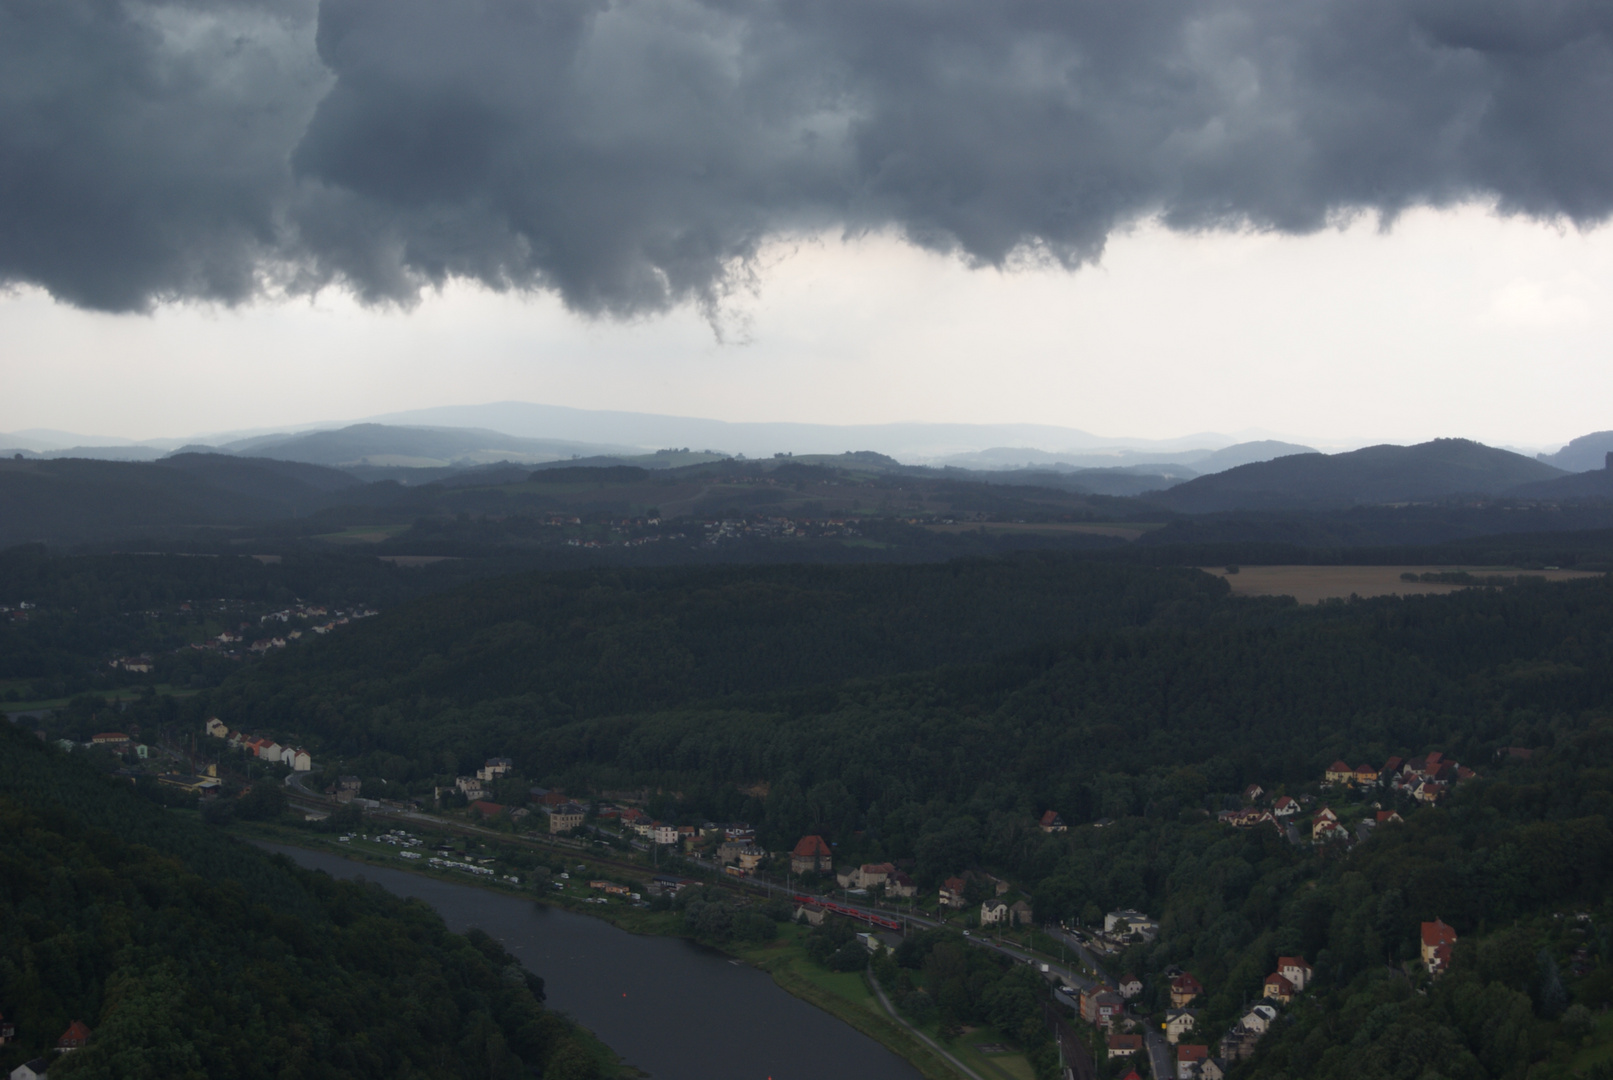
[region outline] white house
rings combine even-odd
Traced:
[[[47,1062],[41,1058],[36,1058],[26,1063],[18,1066],[10,1072],[10,1080],[44,1080],[47,1072]]]
[[[261,759],[273,762],[279,762],[285,749],[272,740],[259,747],[257,755]]]
[[[994,899],[983,902],[981,906],[980,925],[985,926],[994,925],[1007,922],[1009,906],[1001,900]]]
[[[306,772],[311,771],[311,756],[306,750],[299,748],[287,748],[283,754],[282,760],[297,772]]]
[[[655,822],[651,827],[649,837],[653,843],[661,845],[676,845],[679,841],[677,825]]]
[[[205,728],[207,734],[211,736],[223,739],[227,738],[229,734],[229,729],[222,721],[217,718],[212,718],[206,721]]]
[[[510,758],[496,757],[487,760],[485,764],[477,773],[477,778],[485,782],[490,782],[511,772],[513,768],[513,762]]]
[[[1108,935],[1119,935],[1136,934],[1151,942],[1158,933],[1159,924],[1142,913],[1131,909],[1124,909],[1110,912],[1105,916],[1104,933]]]
[[[1257,1004],[1241,1020],[1242,1027],[1259,1034],[1264,1034],[1278,1014],[1276,1009],[1272,1006],[1264,1004]]]
[[[1176,1044],[1183,1036],[1192,1032],[1196,1028],[1197,1010],[1187,1009],[1172,1009],[1167,1012],[1165,1028],[1167,1043]]]

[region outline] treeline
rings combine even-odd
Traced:
[[[51,1076],[140,1078],[209,1077],[599,1077],[614,1067],[584,1033],[543,1008],[543,985],[485,934],[453,935],[426,905],[303,870],[154,805],[6,725],[0,728],[0,1010],[17,1028],[17,1041],[0,1049],[0,1066],[7,1070],[36,1056],[49,1056]],[[56,1057],[50,1050],[75,1019],[95,1032],[87,1048]]]
[[[490,746],[530,738],[557,724],[700,702],[721,702],[727,707],[774,703],[781,691],[803,693],[791,709],[819,709],[848,680],[969,662],[1042,641],[1067,641],[1098,628],[1140,626],[1165,617],[1179,623],[1206,616],[1227,586],[1195,571],[1100,565],[1034,553],[1009,559],[903,566],[791,566],[587,572],[500,579],[435,597],[357,626],[300,656],[279,656],[230,681],[213,700],[231,726],[293,727],[323,738],[333,750],[350,755],[374,750],[405,758],[422,776],[438,773],[447,754],[471,763]]]
[[[1094,922],[1111,909],[1133,906],[1161,916],[1160,938],[1122,961],[1146,978],[1145,1005],[1165,1008],[1163,971],[1187,968],[1207,986],[1199,1028],[1212,1041],[1257,997],[1278,955],[1303,955],[1316,967],[1316,985],[1241,1071],[1264,1077],[1397,1075],[1396,1055],[1453,1061],[1449,1075],[1508,1077],[1570,1061],[1586,1015],[1613,1001],[1613,834],[1613,583],[1601,578],[1553,585],[1525,578],[1503,588],[1301,607],[1283,599],[1234,599],[1208,574],[1042,556],[931,567],[759,569],[514,580],[435,597],[330,648],[233,680],[218,703],[264,723],[297,717],[366,768],[415,784],[496,754],[514,757],[520,771],[576,793],[640,786],[662,791],[651,812],[681,820],[748,819],[772,851],[814,832],[835,841],[837,863],[901,861],[927,890],[949,875],[983,869],[1019,883],[1041,918]],[[1212,819],[1253,782],[1272,792],[1312,793],[1331,760],[1372,763],[1439,750],[1479,772],[1435,808],[1389,793],[1323,795],[1353,821],[1383,805],[1404,815],[1353,849],[1292,843],[1273,827],[1237,831]],[[1459,977],[1429,988],[1415,973],[1419,924],[1438,916],[1460,930]],[[1072,824],[1070,833],[1046,835],[1034,823],[1049,808]],[[1501,747],[1530,748],[1531,758],[1496,757]]]

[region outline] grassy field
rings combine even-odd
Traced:
[[[728,948],[734,955],[769,973],[779,987],[840,1019],[914,1065],[929,1080],[957,1080],[958,1073],[883,1011],[861,973],[831,973],[810,960],[798,944],[804,930],[798,926],[784,925],[777,940],[760,946]]]
[[[395,524],[393,525],[371,525],[350,527],[339,532],[317,535],[314,539],[330,543],[345,544],[365,544],[382,542],[406,531],[412,526],[408,524]]]
[[[0,703],[0,711],[16,713],[62,708],[70,702],[70,697],[54,698]],[[135,686],[106,690],[88,691],[99,697],[111,700],[135,700],[144,694],[147,688]],[[186,697],[195,694],[195,690],[179,689],[167,684],[159,684],[152,688],[158,694],[164,696]],[[20,692],[27,689],[27,682],[19,679],[17,688]]]
[[[1229,574],[1225,567],[1202,567],[1205,571],[1227,579],[1234,595],[1264,596],[1275,595],[1292,596],[1301,603],[1316,603],[1326,599],[1344,599],[1353,594],[1361,597],[1398,596],[1448,593],[1473,586],[1401,581],[1401,574],[1468,572],[1476,576],[1523,574],[1555,581],[1602,576],[1592,572],[1564,570],[1521,571],[1514,568],[1431,566],[1242,566],[1236,574]]]
[[[925,525],[933,531],[946,533],[985,532],[994,534],[1011,533],[1054,534],[1077,533],[1115,537],[1133,541],[1147,532],[1163,527],[1162,523],[1146,522],[1052,522],[1046,523],[1024,522],[980,522]]]

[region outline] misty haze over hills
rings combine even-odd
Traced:
[[[376,482],[467,490],[525,483],[532,470],[560,466],[630,469],[692,478],[704,464],[784,459],[903,482],[953,481],[1059,492],[1081,497],[1141,498],[1151,510],[1178,514],[1332,512],[1354,507],[1480,496],[1551,502],[1613,499],[1613,474],[1603,468],[1613,431],[1582,436],[1553,454],[1525,455],[1461,439],[1443,439],[1408,447],[1383,444],[1329,455],[1293,442],[1205,433],[1167,440],[1104,438],[1077,429],[1038,425],[900,424],[838,426],[791,423],[743,423],[506,402],[479,406],[452,406],[391,414],[354,424],[191,441],[176,439],[82,445],[68,432],[41,432],[0,438],[2,456],[59,460],[63,467],[42,472],[9,470],[7,506],[22,519],[52,520],[56,500],[76,505],[67,515],[73,536],[91,534],[92,505],[144,500],[146,505],[131,520],[154,525],[168,519],[211,525],[303,514],[338,505],[394,505],[396,498]],[[160,474],[90,468],[93,461],[164,466]],[[758,510],[772,499],[764,490],[750,491]]]
[[[358,421],[294,425],[282,429],[135,440],[39,429],[0,435],[0,454],[150,462],[180,449],[216,451],[336,466],[443,468],[507,461],[529,465],[562,459],[634,456],[674,446],[747,457],[874,451],[904,462],[980,470],[1138,470],[1173,482],[1287,455],[1316,452],[1314,446],[1273,439],[1255,431],[1236,434],[1205,432],[1167,439],[1100,436],[1076,428],[1027,424],[910,423],[847,425],[728,421],[514,402],[445,406],[378,415]],[[1613,448],[1613,431],[1583,436],[1539,460],[1571,472],[1601,468],[1603,453]]]

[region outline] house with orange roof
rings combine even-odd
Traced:
[[[92,1032],[82,1021],[74,1020],[58,1040],[56,1044],[56,1052],[64,1053],[84,1047],[90,1039]]]
[[[1269,999],[1275,1000],[1285,1005],[1291,1003],[1296,993],[1296,989],[1293,983],[1286,977],[1280,973],[1272,973],[1264,980],[1263,996]]]
[[[1420,952],[1422,961],[1431,975],[1436,977],[1448,969],[1451,961],[1453,948],[1459,937],[1453,928],[1437,918],[1432,922],[1422,922],[1421,927],[1421,941]]]
[[[791,853],[791,868],[793,873],[826,872],[832,869],[832,850],[824,839],[818,835],[809,835],[801,838]]]
[[[1302,992],[1311,980],[1313,973],[1311,966],[1300,957],[1290,956],[1279,956],[1277,963],[1277,972],[1289,980],[1297,992]]]
[[[1045,812],[1040,819],[1039,826],[1044,833],[1060,833],[1069,831],[1067,826],[1056,812],[1050,809]]]

